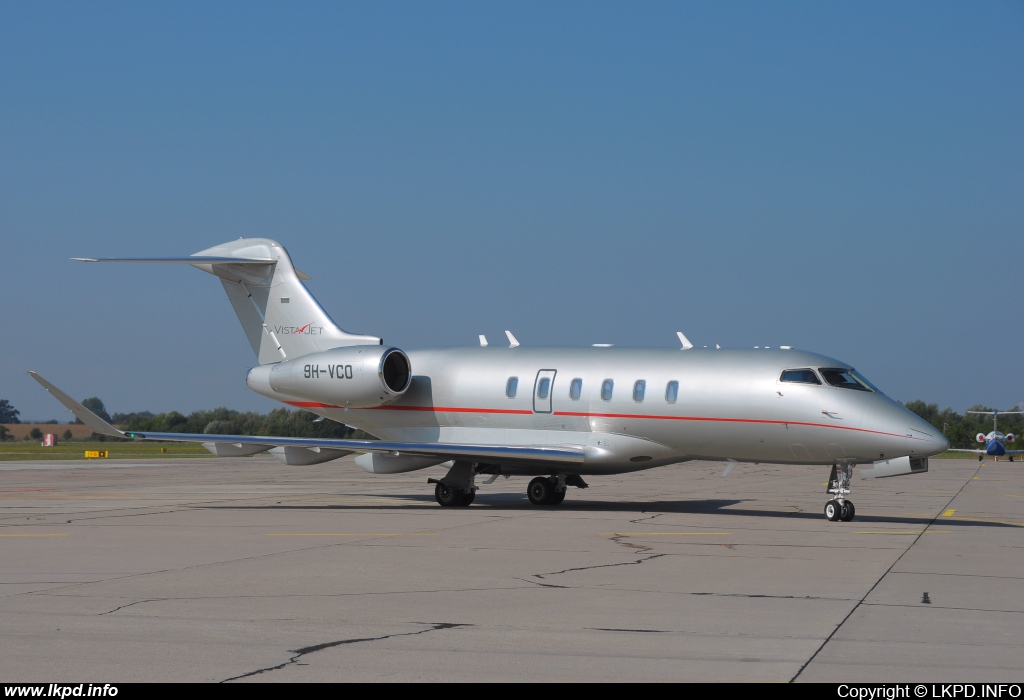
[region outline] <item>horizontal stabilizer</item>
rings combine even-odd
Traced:
[[[146,263],[169,264],[202,264],[263,265],[275,263],[273,258],[246,258],[219,256],[190,256],[185,257],[135,258],[72,258],[72,260],[86,262],[121,263]]]
[[[75,261],[107,263],[141,263],[207,265],[219,264],[242,265],[264,265],[276,263],[275,259],[262,257],[256,258],[248,258],[221,256],[208,256],[194,255],[188,257],[134,258],[71,258]],[[296,268],[295,273],[300,280],[308,281],[312,278]]]

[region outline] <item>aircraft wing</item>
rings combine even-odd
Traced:
[[[584,460],[583,446],[515,446],[450,443],[419,443],[361,440],[281,437],[121,431],[102,419],[35,372],[30,371],[29,375],[39,383],[78,418],[95,432],[114,437],[133,439],[262,446],[267,447],[288,446],[442,458],[444,460],[468,460],[485,462],[520,463],[581,464]]]
[[[975,454],[988,454],[987,450],[981,449],[950,448],[946,451],[955,452],[963,452]],[[1024,450],[1005,450],[1004,455],[1012,455],[1024,453]]]

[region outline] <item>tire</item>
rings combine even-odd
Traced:
[[[440,482],[435,485],[435,500],[443,507],[451,507],[460,505],[460,497],[462,494],[455,488]]]
[[[459,500],[456,505],[463,507],[467,507],[472,504],[475,499],[475,494],[476,492],[472,490],[468,492],[463,492],[459,494]]]
[[[831,500],[824,506],[824,513],[827,519],[834,522],[839,520],[840,518],[842,508],[837,500]]]
[[[527,491],[528,498],[533,505],[549,505],[555,490],[555,485],[548,477],[536,477],[530,481]]]
[[[564,489],[560,491],[555,490],[552,498],[549,503],[551,505],[557,505],[561,504],[564,500],[568,489]]]
[[[853,502],[848,500],[843,502],[843,506],[841,512],[840,520],[844,522],[849,522],[853,520],[855,515],[855,508]]]

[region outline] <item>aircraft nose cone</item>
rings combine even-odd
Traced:
[[[923,420],[918,420],[908,425],[908,437],[907,442],[912,454],[918,456],[930,456],[940,454],[948,449],[949,441],[933,426]]]

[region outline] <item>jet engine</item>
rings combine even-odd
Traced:
[[[979,433],[976,435],[976,439],[978,443],[983,443],[987,440],[985,434]]]
[[[1009,433],[1005,435],[1005,439],[1006,443],[1013,443],[1015,440],[1015,435],[1011,433]]]
[[[306,355],[293,360],[270,365],[262,365],[250,370],[245,383],[256,393],[278,400],[296,399],[352,408],[370,408],[391,403],[404,394],[412,380],[411,366],[407,354],[396,348],[385,348],[377,345],[343,347]]]

